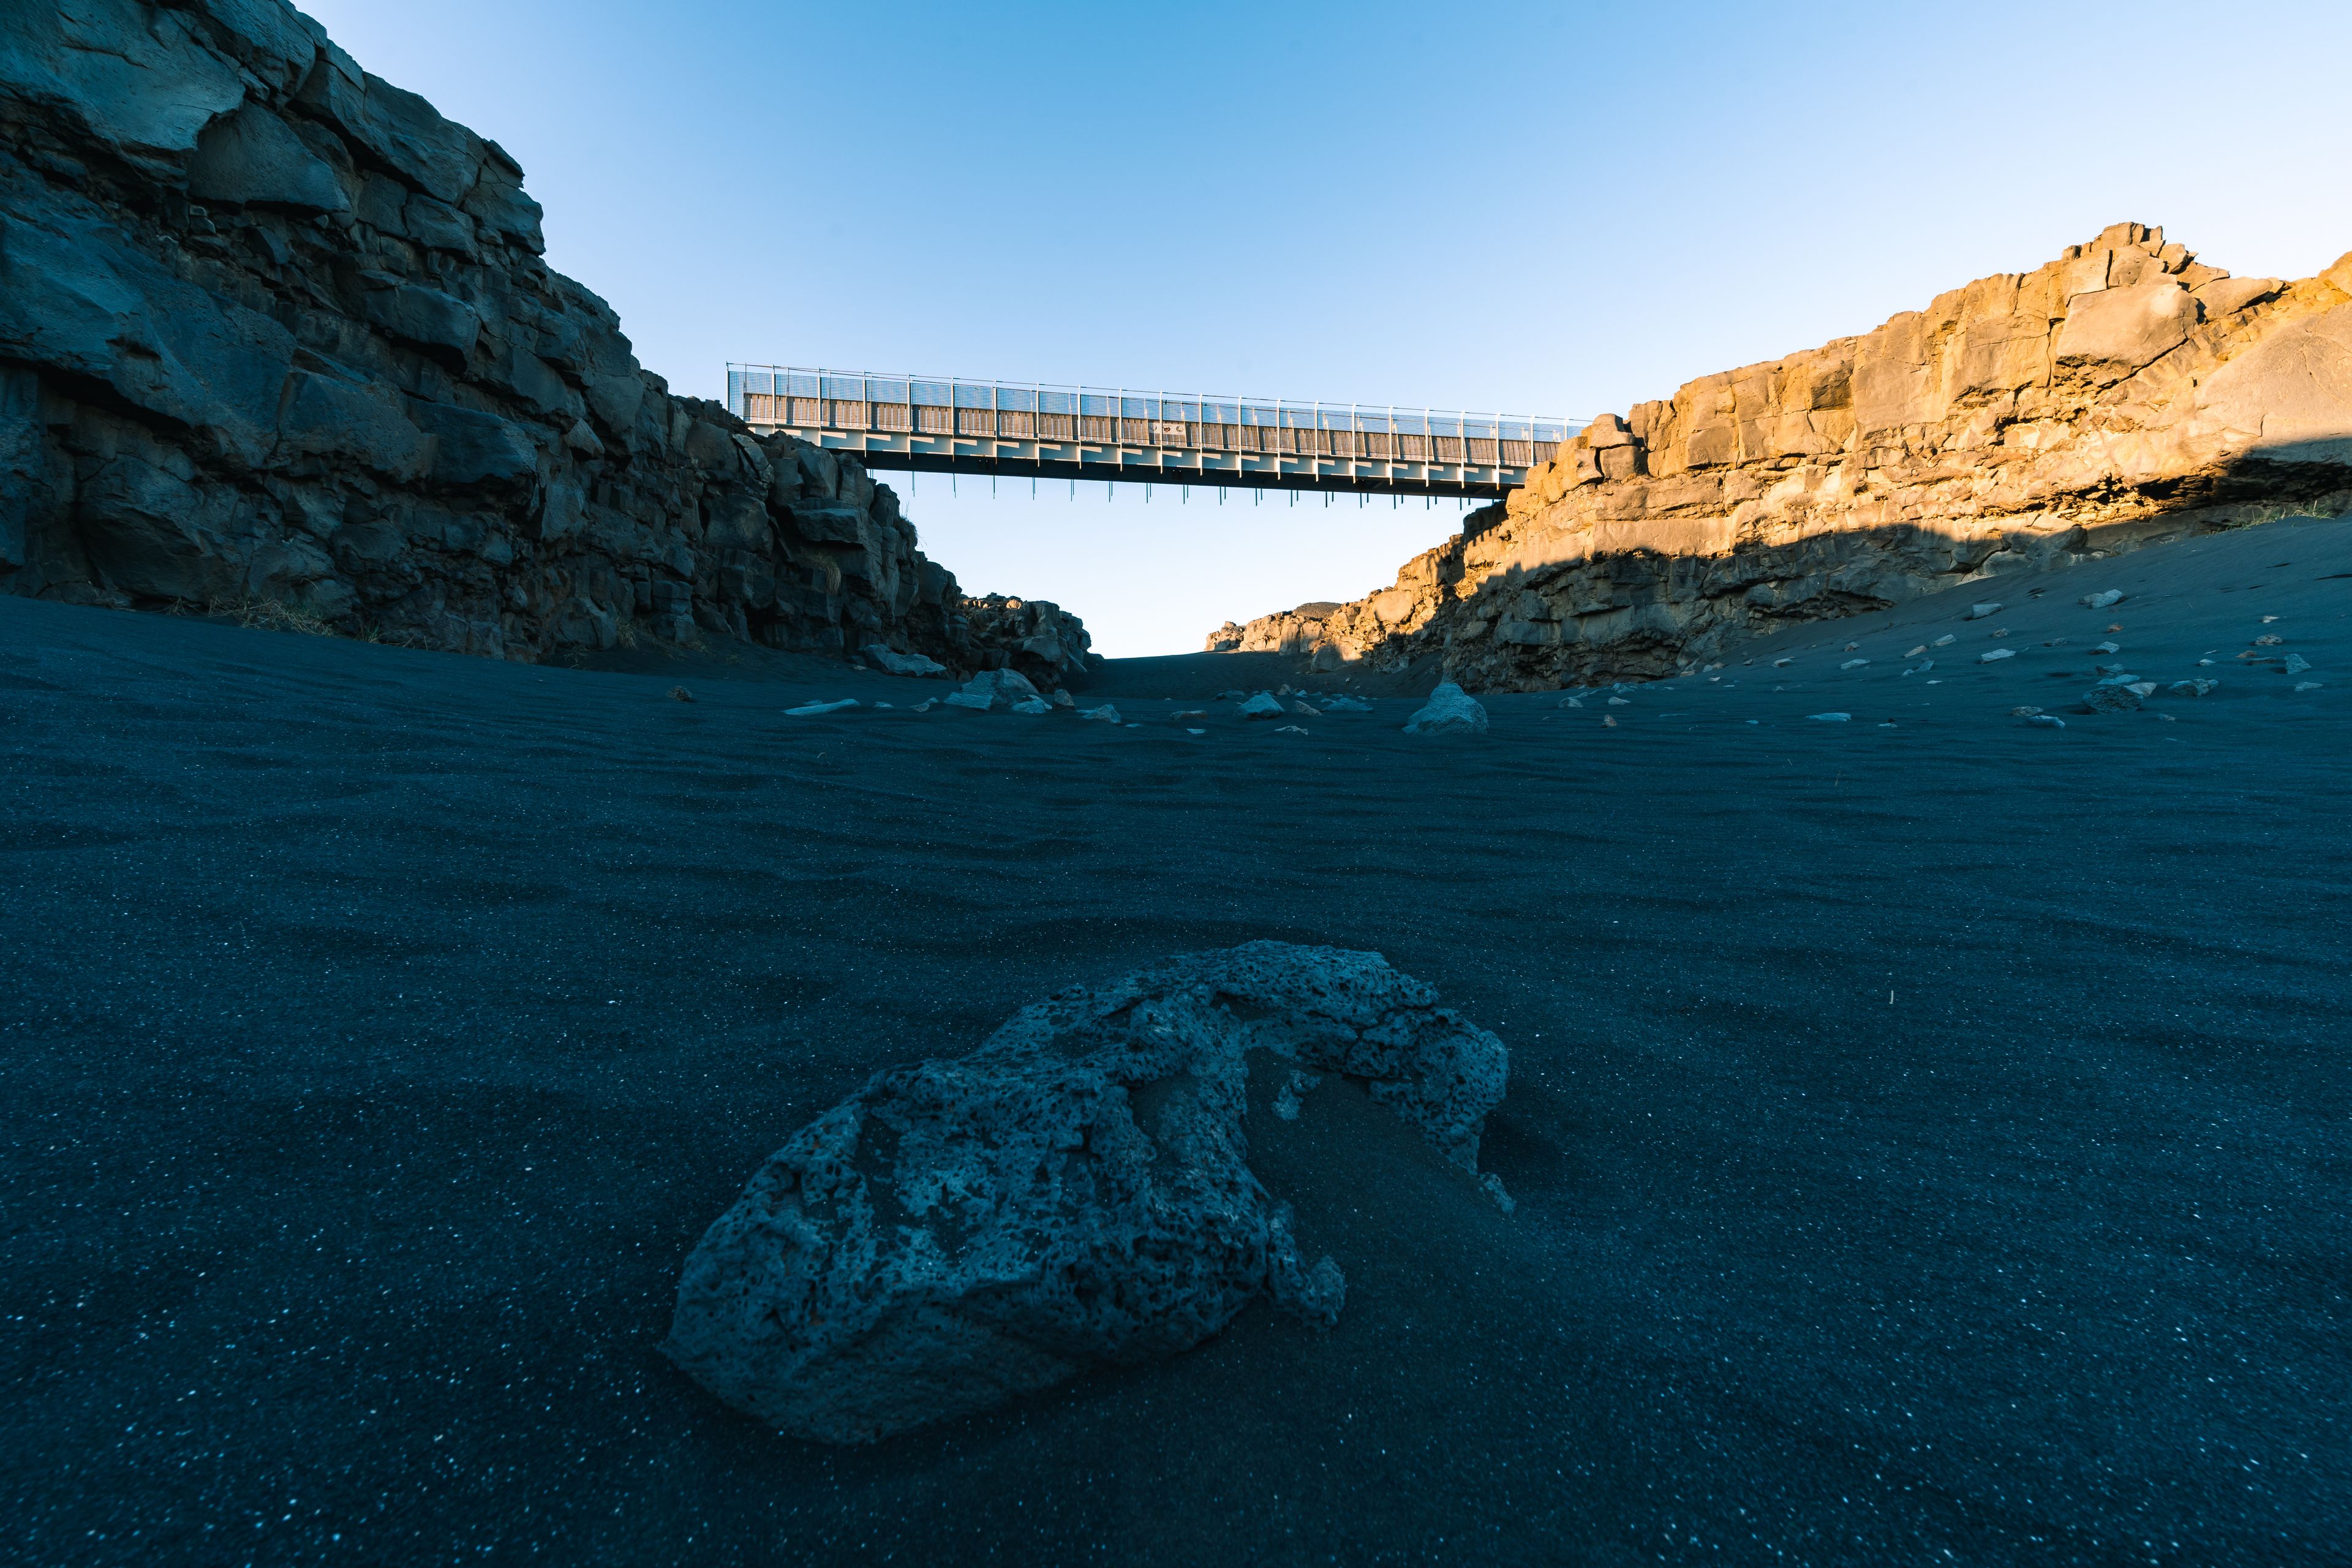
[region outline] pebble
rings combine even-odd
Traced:
[[[1083,721],[1112,723],[1116,725],[1124,722],[1116,706],[1106,704],[1097,708],[1081,711],[1078,717]]]
[[[1981,603],[1973,605],[1964,618],[1969,620],[1977,620],[1988,617],[1999,612],[2003,606],[2000,603]]]
[[[1949,645],[1957,640],[1956,634],[1946,634],[1927,645],[1930,647],[1942,647]]]
[[[1990,663],[2014,657],[2014,649],[2000,648],[1981,653],[1979,658],[1979,663]]]
[[[1607,704],[1612,707],[1618,706],[1631,706],[1629,700],[1612,696],[1607,700]]]
[[[1054,704],[1038,696],[1030,696],[1011,704],[1010,712],[1033,716],[1049,714],[1054,711]]]
[[[814,702],[783,710],[788,716],[817,716],[856,708],[861,705],[857,699],[846,699],[830,702]]]
[[[2286,658],[2284,665],[2284,673],[2291,675],[2300,674],[2312,668],[2311,663],[2300,654],[2290,654]]]
[[[2317,681],[2305,681],[2297,684],[2294,689],[2298,693],[2323,688],[2325,683]]]
[[[1830,711],[1811,714],[1808,717],[1815,721],[1832,722],[1843,722],[1850,721],[1852,714],[1841,711]]]
[[[2054,715],[2041,712],[2024,721],[2030,726],[2063,729],[2066,727],[2063,720]]]
[[[2103,609],[2120,602],[2125,596],[2121,591],[2110,589],[2084,596],[2079,602],[2083,606],[2094,609]]]
[[[1871,661],[1866,658],[1856,658],[1846,661],[1840,666],[1841,669],[1850,669],[1868,665]]]

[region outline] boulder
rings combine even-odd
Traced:
[[[667,1353],[719,1399],[795,1436],[835,1444],[866,1442],[991,1406],[1094,1368],[1179,1354],[1215,1333],[1259,1295],[1313,1325],[1335,1321],[1346,1288],[1339,1263],[1327,1257],[1308,1267],[1286,1205],[1250,1169],[1244,1128],[1251,1073],[1270,1070],[1298,1099],[1295,1072],[1347,1074],[1419,1131],[1435,1155],[1475,1182],[1480,1131],[1507,1083],[1503,1043],[1439,1005],[1435,992],[1369,952],[1259,942],[1192,956],[1024,1008],[971,1054],[889,1068],[791,1138],[701,1238],[682,1268]]]
[[[1279,719],[1285,715],[1286,710],[1281,701],[1270,693],[1261,692],[1249,698],[1240,708],[1241,716],[1246,720]]]
[[[982,672],[966,682],[961,689],[946,699],[949,704],[983,711],[1011,709],[1022,701],[1042,700],[1035,686],[1018,672],[1008,668]]]
[[[1418,735],[1463,732],[1482,733],[1488,729],[1488,717],[1482,704],[1468,695],[1458,684],[1448,681],[1437,686],[1425,704],[1412,714],[1404,726],[1404,733]]]

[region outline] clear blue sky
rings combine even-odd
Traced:
[[[551,260],[616,306],[643,361],[682,391],[719,397],[728,359],[1580,416],[1670,394],[1680,381],[1853,334],[1981,274],[2031,268],[2115,220],[2148,221],[2232,272],[2305,276],[2352,247],[2352,5],[2000,4],[1933,5],[1223,4],[798,4],[786,0],[313,0],[308,7],[362,63],[506,146],[546,209]],[[909,501],[926,547],[970,589],[1049,597],[1083,616],[1112,655],[1183,651],[1218,622],[1383,586],[1404,558],[1453,531],[1454,509],[1225,505],[1026,486],[924,479]]]

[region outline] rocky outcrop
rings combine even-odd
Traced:
[[[961,598],[957,607],[971,659],[982,668],[1015,668],[1046,689],[1079,679],[1098,661],[1090,652],[1090,637],[1079,620],[1050,602],[993,595]]]
[[[1039,656],[995,632],[1003,613],[991,601],[968,614],[952,575],[921,554],[896,496],[854,462],[783,436],[759,438],[716,405],[676,395],[638,364],[606,303],[542,263],[540,213],[513,159],[415,97],[368,74],[282,0],[68,0],[0,11],[0,584],[17,594],[127,606],[268,606],[305,623],[434,647],[523,658],[648,637],[675,642],[710,633],[824,652],[879,646],[969,669],[1014,660],[1051,683],[1085,665],[1084,630],[1058,614]]]
[[[1336,1321],[1346,1283],[1333,1258],[1306,1264],[1286,1205],[1251,1172],[1244,1126],[1252,1067],[1278,1076],[1269,1113],[1291,1121],[1327,1072],[1360,1081],[1469,1180],[1475,1174],[1483,1121],[1503,1094],[1508,1055],[1499,1040],[1437,1005],[1435,992],[1369,952],[1260,942],[1187,956],[1094,990],[1076,988],[1020,1012],[971,1055],[886,1070],[788,1142],[706,1234],[683,1267],[668,1353],[727,1403],[806,1439],[856,1443],[981,1409],[1097,1366],[1177,1354],[1216,1332],[1258,1294],[1312,1324]],[[1491,1175],[1481,1184],[1508,1206]]]
[[[1326,669],[1360,658],[1390,668],[1434,654],[1449,676],[1475,689],[1509,689],[1662,675],[1704,661],[1731,636],[1885,606],[1957,583],[2063,563],[2183,532],[2352,507],[2352,257],[2302,282],[2230,278],[2154,229],[2123,223],[2033,271],[1983,279],[1855,339],[1686,384],[1671,398],[1594,421],[1500,504],[1472,514],[1462,534],[1405,564],[1392,587],[1347,605],[1314,605],[1211,634],[1209,648],[1292,652]]]

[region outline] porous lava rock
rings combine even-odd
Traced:
[[[1019,1012],[970,1056],[889,1068],[790,1139],[703,1237],[684,1265],[667,1353],[719,1397],[793,1436],[827,1442],[864,1442],[983,1408],[1098,1366],[1173,1355],[1215,1333],[1259,1293],[1311,1324],[1336,1321],[1346,1283],[1334,1259],[1303,1262],[1285,1205],[1250,1170],[1244,1124],[1252,1066],[1285,1076],[1287,1115],[1319,1074],[1347,1074],[1418,1130],[1431,1147],[1507,1205],[1498,1181],[1475,1176],[1484,1119],[1504,1091],[1508,1055],[1498,1038],[1439,1005],[1435,992],[1370,952],[1256,942],[1233,950],[1186,955],[1097,988],[1075,988]]]

